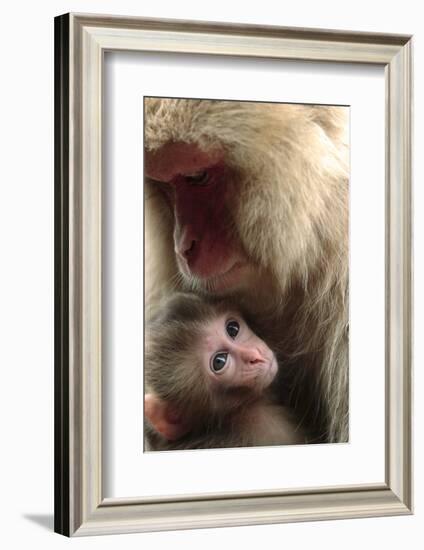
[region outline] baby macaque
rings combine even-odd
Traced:
[[[210,301],[192,294],[177,293],[166,302],[155,319],[147,325],[146,333],[145,374],[146,391],[145,396],[145,437],[147,450],[165,450],[297,444],[306,442],[304,433],[295,423],[291,411],[275,401],[273,394],[273,383],[276,379],[278,368],[276,356],[266,343],[251,330],[237,308],[228,300]]]

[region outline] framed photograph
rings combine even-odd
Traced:
[[[55,23],[55,531],[67,536],[412,514],[411,353],[412,328],[411,203],[412,40],[409,36],[77,14],[57,16]]]

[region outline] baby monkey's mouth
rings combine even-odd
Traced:
[[[261,368],[261,374],[256,379],[256,386],[255,393],[261,395],[263,391],[269,387],[275,379],[278,369],[278,364],[275,355],[272,353],[270,356],[264,357],[263,364]]]
[[[273,353],[271,357],[269,360],[267,371],[264,377],[264,388],[269,386],[273,381],[276,375],[278,370],[278,366],[276,358],[274,354]]]

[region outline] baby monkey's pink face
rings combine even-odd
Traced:
[[[248,326],[239,314],[226,313],[207,323],[205,330],[205,336],[201,343],[200,349],[202,364],[213,388],[219,393],[219,388],[225,389],[250,388],[253,392],[259,394],[270,385],[276,375],[278,367],[274,354],[266,344]]]

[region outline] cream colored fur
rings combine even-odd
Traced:
[[[203,150],[224,149],[227,166],[232,167],[233,179],[227,183],[234,188],[234,224],[237,234],[249,256],[263,270],[265,284],[250,289],[249,299],[260,323],[269,326],[281,352],[290,362],[299,364],[299,392],[304,377],[314,377],[317,395],[316,414],[325,417],[325,441],[346,441],[348,437],[348,181],[349,174],[348,145],[348,108],[201,100],[147,99],[145,105],[145,148],[151,152],[172,141],[195,143]],[[153,186],[146,189],[146,304],[152,309],[162,294],[181,285],[174,256],[172,233],[173,219],[163,208]]]

